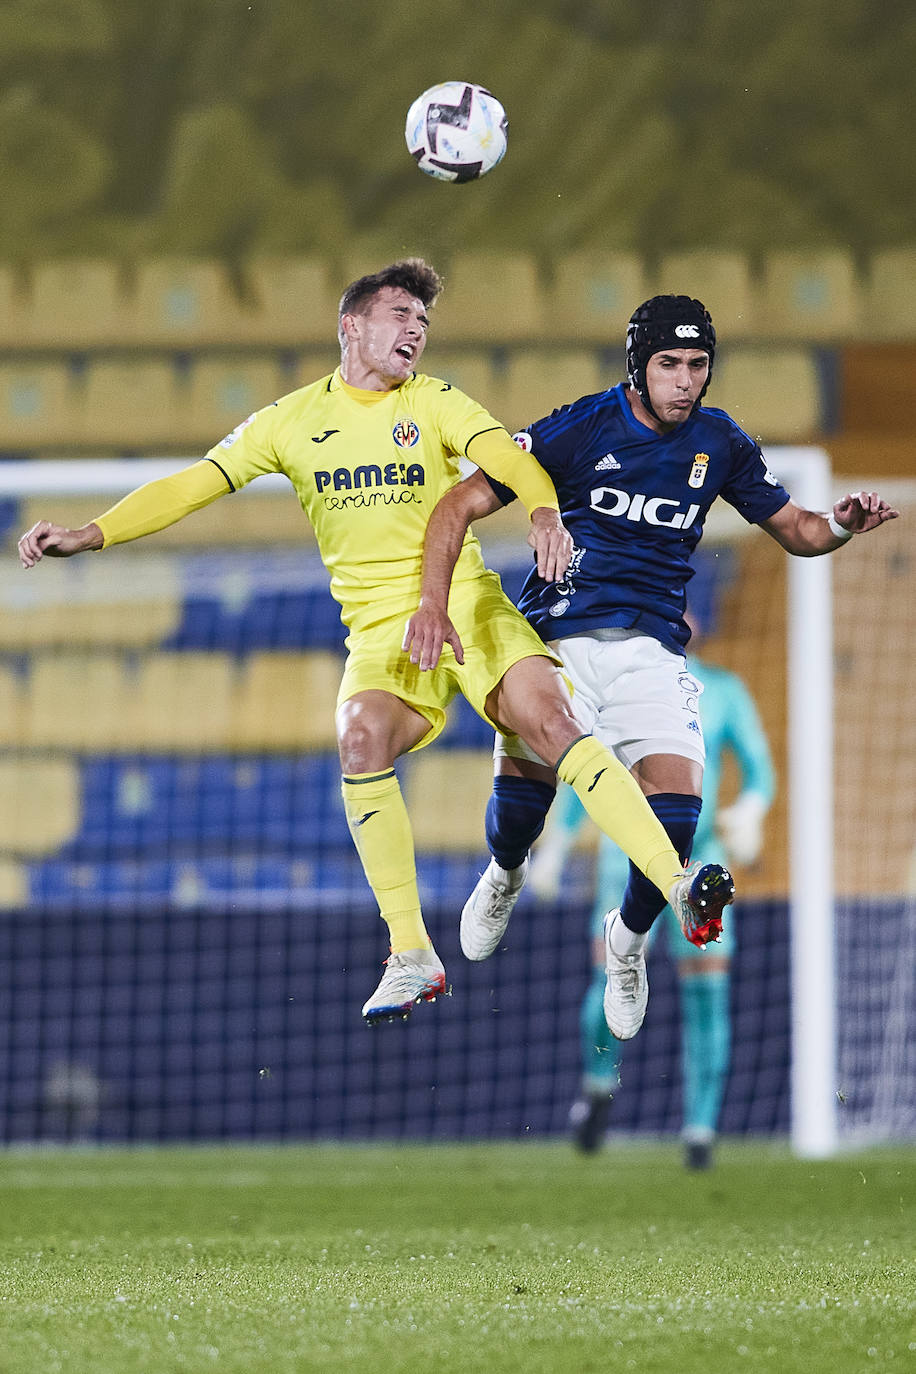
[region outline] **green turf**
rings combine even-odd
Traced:
[[[168,1374],[172,1371],[395,1374],[421,1370],[490,1374],[753,1371],[769,1374],[839,1374],[916,1368],[915,1151],[884,1150],[824,1163],[799,1162],[778,1148],[738,1144],[722,1149],[714,1172],[688,1176],[674,1145],[613,1146],[597,1157],[579,1158],[564,1144],[528,1143],[470,1146],[348,1146],[13,1152],[0,1156],[0,1371],[4,1374]]]

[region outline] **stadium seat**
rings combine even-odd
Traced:
[[[155,752],[208,753],[225,749],[229,738],[236,670],[232,656],[221,653],[162,653],[149,654],[139,665],[131,696],[129,715],[132,748]]]
[[[117,360],[101,358],[92,362],[87,372],[79,416],[78,437],[84,444],[119,450],[176,445],[184,441],[181,416],[181,397],[173,364],[167,360]]]
[[[67,365],[63,362],[37,361],[30,363],[0,363],[0,450],[28,450],[38,446],[53,446],[72,443],[79,424],[78,395]]]
[[[302,257],[253,259],[245,267],[246,302],[237,338],[247,343],[260,343],[288,347],[311,343],[332,345],[336,336],[338,293],[332,283],[327,265],[322,259]]]
[[[916,247],[883,250],[874,254],[870,260],[866,284],[863,312],[864,336],[870,340],[894,342],[916,341]]]
[[[700,299],[709,311],[721,339],[729,341],[744,338],[753,333],[756,327],[756,296],[748,261],[742,254],[716,250],[696,250],[666,255],[659,265],[653,294],[681,294]]]
[[[43,605],[5,605],[0,620],[0,650],[7,652],[24,652],[53,647],[71,648],[94,647],[111,649],[155,646],[176,630],[182,616],[179,597],[146,599],[138,592],[136,599],[105,602],[59,600]]]
[[[238,299],[222,263],[206,260],[161,258],[144,261],[136,265],[134,286],[128,300],[130,338],[136,343],[152,346],[193,347],[209,344],[232,344],[241,326],[242,315]]]
[[[251,654],[246,660],[236,694],[230,732],[230,747],[242,751],[311,751],[336,749],[334,716],[343,663],[341,655],[328,651],[314,650],[306,653],[260,652]]]
[[[559,351],[531,349],[519,349],[510,355],[504,390],[504,410],[500,417],[511,430],[521,427],[582,396],[602,391],[621,379],[602,368],[597,350],[574,349]]]
[[[546,322],[536,261],[532,256],[520,253],[457,253],[445,275],[446,286],[435,312],[435,339],[447,343],[457,342],[498,343],[538,340],[543,334]]]
[[[642,263],[636,255],[625,253],[614,254],[581,252],[561,258],[555,263],[553,280],[548,296],[548,319],[552,335],[557,338],[623,347],[628,319],[647,294]]]
[[[0,264],[0,346],[7,348],[16,348],[21,346],[24,327],[24,301],[19,289],[19,283],[15,269],[7,264]]]
[[[4,723],[4,737],[7,744],[16,743],[22,738],[22,718],[25,700],[25,683],[23,677],[7,666],[0,666],[0,718]]]
[[[760,309],[757,333],[778,338],[817,340],[839,340],[858,337],[862,306],[861,293],[852,256],[842,250],[814,253],[780,251],[767,254],[760,291]]]
[[[280,369],[275,359],[263,356],[245,359],[196,358],[192,364],[187,404],[183,409],[183,432],[195,447],[209,448],[255,411],[272,403],[284,390]]]
[[[307,346],[297,352],[291,373],[281,373],[281,389],[278,395],[283,395],[319,380],[334,372],[340,362],[340,349],[328,343],[327,347]]]
[[[494,368],[492,356],[485,350],[463,350],[440,348],[434,343],[424,352],[420,370],[430,375],[441,378],[483,405],[500,420],[503,401],[503,376]]]
[[[97,259],[61,259],[37,264],[33,267],[23,322],[23,340],[29,344],[76,349],[119,343],[129,335],[129,323],[119,265],[112,261]]]
[[[73,761],[64,759],[17,759],[5,758],[0,761],[0,829],[5,854],[32,858],[53,853],[73,838],[80,826],[80,803],[79,770]]]
[[[814,351],[801,348],[759,347],[725,351],[717,360],[712,382],[706,400],[708,404],[728,411],[744,430],[767,443],[809,441],[823,429],[821,385]]]
[[[129,714],[132,692],[122,656],[115,654],[84,654],[47,652],[32,658],[24,699],[20,744],[37,749],[59,749],[83,752],[137,748],[137,737],[130,729]]]
[[[404,793],[413,828],[417,852],[464,853],[485,853],[484,814],[492,785],[493,763],[491,750],[442,749],[434,747],[411,757],[405,767]]]

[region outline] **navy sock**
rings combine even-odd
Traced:
[[[694,836],[701,809],[701,797],[691,794],[661,793],[646,797],[649,806],[661,822],[682,862],[686,864],[691,853]],[[628,881],[621,904],[621,917],[625,926],[635,933],[646,933],[666,906],[666,899],[652,882],[631,862]]]
[[[548,811],[555,795],[555,789],[547,782],[511,775],[498,775],[494,777],[493,790],[486,809],[485,830],[488,847],[496,862],[505,869],[512,869],[521,865],[534,841],[542,832]]]

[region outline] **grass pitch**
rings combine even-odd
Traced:
[[[284,1374],[433,1370],[451,1374],[603,1374],[607,1371],[843,1374],[916,1368],[916,1152],[883,1150],[823,1163],[800,1162],[774,1146],[724,1146],[714,1172],[686,1175],[676,1145],[613,1145],[596,1157],[578,1158],[565,1143],[529,1144],[277,1147],[11,1152],[0,1157],[0,1371],[4,1374],[175,1374],[196,1371]]]

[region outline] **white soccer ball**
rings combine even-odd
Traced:
[[[465,182],[477,179],[493,169],[504,157],[507,145],[508,121],[503,106],[489,91],[473,83],[454,81],[438,84],[428,89],[413,102],[407,116],[405,134],[407,146],[421,171],[437,179],[456,182]]]

